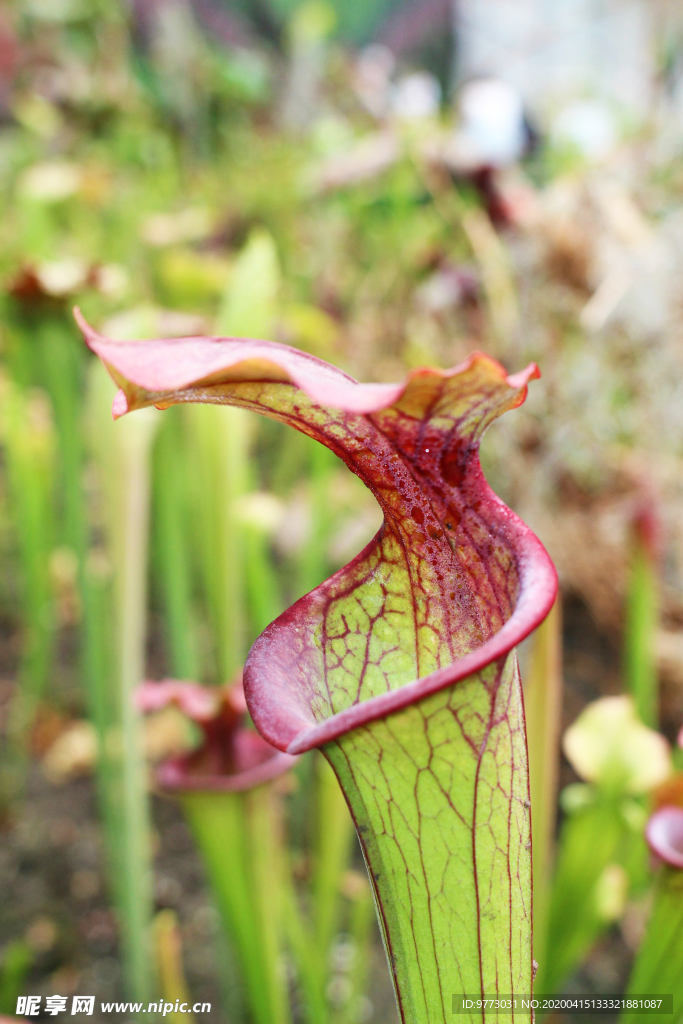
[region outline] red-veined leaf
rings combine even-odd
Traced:
[[[374,888],[400,1012],[405,1022],[446,1021],[456,994],[529,993],[532,987],[530,822],[526,744],[520,682],[514,648],[546,616],[556,594],[555,570],[538,540],[491,491],[480,469],[478,450],[483,431],[501,414],[525,401],[527,382],[539,373],[534,365],[511,377],[489,357],[476,353],[454,370],[414,369],[403,384],[360,384],[336,368],[286,345],[243,339],[193,338],[117,344],[97,334],[80,318],[86,338],[122,389],[115,402],[115,416],[145,406],[199,401],[236,405],[288,423],[331,448],[372,491],[385,514],[382,529],[353,561],[282,614],[253,645],[245,670],[246,699],[258,729],[271,744],[293,755],[320,746],[335,769],[354,817]]]

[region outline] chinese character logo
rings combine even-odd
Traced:
[[[41,999],[40,996],[20,996],[17,1001],[16,1013],[25,1016],[37,1016],[39,1012]]]
[[[72,1006],[72,1015],[79,1013],[84,1013],[88,1015],[93,1015],[95,996],[74,996]]]
[[[46,1002],[45,1009],[47,1014],[55,1015],[66,1010],[67,998],[57,995],[46,997]]]

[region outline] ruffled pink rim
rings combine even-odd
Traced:
[[[501,364],[486,354],[475,352],[452,369],[418,368],[410,371],[403,382],[396,384],[359,383],[341,370],[312,355],[276,342],[242,338],[190,337],[163,340],[116,342],[101,335],[90,326],[76,306],[74,317],[89,347],[112,369],[149,394],[151,404],[165,396],[202,383],[209,385],[223,379],[235,380],[266,379],[289,381],[301,389],[317,404],[357,414],[368,414],[392,406],[403,396],[412,382],[426,376],[445,379],[459,375],[480,360],[489,363],[513,390],[520,390],[518,405],[525,400],[528,382],[541,376],[538,367],[533,363],[518,373],[509,376]],[[116,419],[129,411],[128,399],[121,390],[114,399],[113,412]],[[257,376],[249,376],[252,367]],[[174,357],[169,359],[169,347]]]

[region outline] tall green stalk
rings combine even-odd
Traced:
[[[66,311],[50,306],[28,309],[20,304],[11,304],[7,314],[12,327],[9,337],[8,362],[15,380],[23,382],[25,388],[37,383],[49,396],[56,443],[49,466],[36,475],[36,484],[43,492],[37,499],[41,518],[53,517],[54,525],[46,523],[40,531],[39,544],[57,543],[75,556],[80,604],[80,668],[90,715],[100,736],[104,736],[112,720],[111,697],[111,662],[109,570],[101,557],[89,555],[88,497],[85,478],[86,438],[83,397],[86,357],[70,316]],[[117,837],[119,826],[107,795],[113,792],[113,785],[104,780],[99,788],[101,812],[109,835]],[[98,768],[102,781],[107,776],[109,760],[103,757]],[[22,530],[27,529],[33,517],[22,516]],[[46,639],[43,663],[49,665]],[[26,420],[21,425],[25,434]]]
[[[254,425],[243,411],[218,409],[208,406],[187,409],[186,413],[195,463],[194,487],[195,515],[200,527],[198,539],[203,582],[214,637],[217,675],[220,682],[229,681],[241,667],[246,654],[248,626],[245,611],[249,603],[259,617],[272,609],[270,602],[265,609],[255,593],[255,587],[270,583],[271,577],[267,571],[268,557],[265,538],[256,530],[245,528],[238,513],[240,500],[254,486],[248,463]],[[270,331],[275,313],[280,277],[274,242],[265,232],[254,232],[237,259],[216,319],[216,334],[227,336],[266,336]],[[261,576],[250,589],[247,574],[250,568]]]
[[[256,483],[249,464],[254,425],[243,411],[206,407],[182,409],[183,439],[173,425],[161,435],[156,464],[157,535],[166,565],[161,576],[170,634],[191,624],[190,585],[181,518],[188,478],[196,557],[213,640],[215,677],[219,683],[230,681],[242,667],[249,637],[270,622],[280,610],[276,577],[267,544],[267,534],[244,513],[244,500]],[[282,913],[278,905],[283,858],[280,812],[270,786],[243,793],[185,793],[182,803],[203,859],[231,948],[239,961],[250,1017],[254,1024],[288,1024],[290,1013],[286,981],[280,964]],[[264,334],[270,330],[279,278],[275,248],[269,236],[257,233],[250,239],[236,263],[216,321],[216,332],[223,335]],[[193,660],[184,639],[171,641],[171,656],[183,675]],[[191,456],[185,465],[178,465],[184,439]]]
[[[147,998],[151,990],[151,958],[146,939],[151,911],[151,897],[148,811],[143,782],[146,770],[142,757],[138,723],[131,701],[132,690],[143,676],[146,611],[146,552],[148,525],[148,471],[149,423],[134,430],[117,431],[109,418],[102,417],[94,436],[105,506],[102,526],[106,535],[104,550],[89,552],[89,528],[84,479],[85,453],[82,392],[85,378],[83,354],[73,330],[61,317],[51,316],[36,324],[35,335],[41,351],[41,372],[51,397],[59,445],[58,463],[63,521],[60,540],[76,554],[81,601],[81,665],[90,714],[100,739],[99,796],[107,840],[110,875],[121,922],[127,987],[136,998]],[[91,379],[91,390],[111,392],[108,381]],[[112,662],[112,647],[118,654]]]
[[[280,812],[271,786],[266,785],[245,792],[231,793],[200,792],[182,794],[183,806],[201,853],[224,926],[238,959],[245,988],[251,1022],[255,1024],[288,1024],[290,1015],[286,981],[280,958],[280,943],[282,883],[282,848]]]
[[[311,848],[312,867],[310,883],[305,892],[308,913],[297,895],[291,868],[286,879],[285,918],[288,942],[294,958],[303,998],[305,1018],[308,1024],[326,1024],[330,1020],[331,1008],[327,993],[330,982],[330,958],[334,939],[341,929],[343,908],[343,882],[355,841],[355,830],[345,801],[333,773],[321,757],[316,757],[313,784],[314,824]]]
[[[173,910],[167,909],[159,912],[154,919],[154,930],[156,957],[160,991],[163,1000],[172,1004],[183,1003],[192,1004],[183,967],[181,934],[177,916]],[[195,1017],[189,1012],[174,1012],[169,1013],[172,1024],[195,1024]]]
[[[345,801],[333,772],[320,756],[317,760],[318,775],[316,789],[314,844],[314,862],[311,893],[313,926],[316,942],[323,955],[327,960],[332,942],[340,925],[340,900],[343,876],[347,868],[352,850],[356,843],[355,830]]]
[[[297,575],[298,590],[301,594],[309,592],[323,580],[328,573],[327,546],[329,542],[332,511],[330,500],[330,483],[333,472],[337,465],[337,460],[328,450],[317,444],[310,446],[308,470],[311,525],[306,537],[306,542],[297,558],[299,569]]]
[[[151,854],[148,799],[139,715],[133,701],[133,692],[144,677],[147,597],[147,553],[150,493],[150,452],[158,415],[152,411],[136,425],[126,423],[114,425],[108,415],[107,397],[111,397],[110,385],[99,370],[91,377],[91,394],[98,418],[93,421],[95,453],[102,491],[107,554],[112,568],[111,602],[113,630],[109,637],[113,657],[114,702],[101,710],[104,718],[109,711],[111,718],[100,733],[101,754],[105,764],[103,784],[113,789],[104,796],[110,810],[109,853],[115,899],[119,910],[126,984],[132,999],[147,1001],[152,997],[154,982],[150,929],[152,903]]]
[[[546,954],[540,962],[536,985],[538,992],[549,993],[557,991],[613,923],[628,891],[644,876],[645,854],[642,826],[636,819],[637,807],[626,805],[619,795],[595,789],[587,791],[587,803],[567,814],[560,831],[553,882],[548,903]],[[609,880],[617,876],[617,889]]]
[[[169,410],[159,429],[154,452],[154,489],[153,518],[155,579],[159,580],[159,590],[166,623],[166,636],[172,673],[178,678],[191,679],[199,677],[199,657],[192,603],[192,553],[190,541],[190,503],[188,499],[186,482],[189,465],[182,410]]]
[[[40,391],[29,392],[5,379],[2,389],[0,419],[0,432],[6,468],[11,517],[19,548],[21,577],[19,598],[22,615],[23,639],[18,685],[11,712],[10,741],[15,759],[22,760],[21,752],[39,700],[45,689],[50,669],[55,630],[55,613],[50,568],[55,533],[54,510],[54,476],[53,469],[55,441],[47,397]],[[20,783],[21,770],[16,762],[5,782],[6,798],[11,797]]]
[[[223,411],[209,407],[199,407],[186,410],[193,461],[192,495],[194,519],[197,525],[195,533],[205,599],[208,609],[215,654],[215,667],[217,682],[229,682],[241,668],[246,651],[244,556],[243,530],[237,520],[236,504],[246,491],[249,422],[241,410],[229,410],[237,415],[222,417]]]
[[[627,997],[632,994],[673,995],[673,1016],[665,1015],[660,1018],[678,1024],[683,1020],[683,972],[680,967],[683,962],[683,870],[664,867],[657,881],[654,903],[644,938],[639,948],[627,988]],[[625,1009],[620,1018],[621,1024],[629,1024],[642,1020],[642,1011]]]
[[[639,716],[644,723],[652,728],[657,728],[659,717],[659,704],[655,646],[656,632],[659,614],[658,587],[658,563],[654,533],[657,525],[652,522],[654,515],[649,511],[636,519],[633,532],[629,586],[627,596],[624,632],[624,665],[625,687],[633,696]]]
[[[54,420],[59,443],[58,468],[63,519],[60,529],[60,542],[72,549],[79,559],[83,557],[86,535],[86,510],[83,488],[83,470],[84,448],[83,416],[84,354],[73,324],[65,322],[64,316],[53,316],[42,320],[35,328],[34,334],[39,346],[41,375],[51,398]]]
[[[539,963],[543,962],[547,954],[547,935],[550,892],[554,854],[562,696],[562,619],[559,595],[552,610],[533,636],[525,699],[532,819],[534,898],[534,956]]]
[[[59,539],[76,557],[78,589],[81,601],[80,618],[80,669],[89,712],[99,736],[105,736],[115,716],[112,700],[112,689],[115,684],[111,671],[111,609],[109,589],[109,568],[96,556],[91,558],[88,500],[85,478],[86,450],[83,394],[86,378],[86,362],[72,323],[65,321],[64,315],[44,316],[31,328],[40,350],[40,373],[51,399],[58,442],[59,505],[62,515]],[[109,778],[112,768],[107,757],[100,759],[100,808],[108,833],[116,844],[119,826],[114,808],[108,806],[116,772]]]
[[[376,929],[375,905],[370,887],[363,876],[347,875],[347,881],[353,878],[353,891],[349,894],[351,901],[351,910],[348,931],[353,947],[353,961],[348,974],[349,990],[349,997],[337,1016],[338,1024],[357,1024],[360,1017],[359,1004],[367,989],[372,963],[372,958]]]

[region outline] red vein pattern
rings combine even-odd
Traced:
[[[115,415],[147,405],[194,401],[233,404],[285,422],[327,445],[369,486],[384,512],[384,524],[372,542],[348,565],[281,615],[253,645],[245,670],[245,688],[251,716],[267,741],[293,755],[320,746],[336,771],[355,820],[374,890],[402,1021],[421,1024],[451,1020],[451,998],[458,993],[532,991],[530,819],[525,735],[520,682],[513,647],[542,620],[555,599],[555,571],[539,541],[490,490],[479,467],[478,448],[483,431],[503,412],[522,403],[534,366],[510,378],[496,362],[478,353],[454,370],[418,369],[399,385],[362,385],[322,361],[285,346],[246,339],[182,339],[117,344],[99,336],[80,319],[89,346],[99,354],[122,389],[115,402]]]

